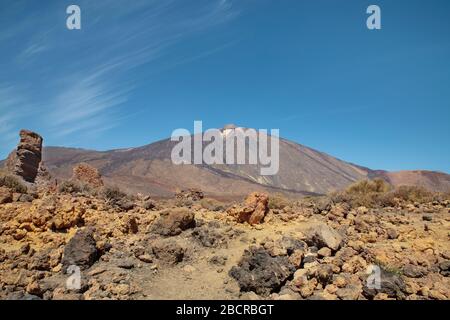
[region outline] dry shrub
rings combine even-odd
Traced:
[[[115,203],[123,199],[128,197],[128,196],[125,192],[121,191],[118,187],[114,186],[107,186],[103,188],[102,187],[101,193],[102,197],[107,201],[113,203]]]
[[[27,193],[27,188],[17,177],[3,173],[0,173],[0,186],[9,188],[18,193]]]
[[[225,210],[225,205],[221,202],[217,200],[209,198],[204,198],[200,200],[200,205],[203,206],[201,207],[210,211],[221,211]]]
[[[175,199],[175,206],[178,207],[191,207],[193,205],[194,201],[190,198],[179,198]]]
[[[376,207],[380,206],[380,202],[390,190],[391,186],[386,182],[382,179],[377,178],[373,180],[365,180],[357,182],[351,185],[345,190],[341,192],[335,192],[330,195],[331,198],[334,203],[340,203],[345,202],[349,204],[354,208],[358,207],[363,206],[370,208]]]
[[[276,209],[280,210],[285,208],[285,207],[289,206],[290,203],[288,199],[287,199],[281,194],[274,194],[269,197],[269,200],[268,205],[270,209]]]
[[[95,195],[95,191],[94,190],[90,185],[74,180],[66,180],[59,185],[58,190],[60,193],[75,194],[77,193],[85,195]]]
[[[436,195],[422,187],[412,186],[400,186],[393,192],[392,196],[401,200],[409,202],[416,202],[421,203],[430,202],[434,200],[434,196]]]
[[[447,192],[442,194],[443,199],[448,200],[450,201],[450,191]]]
[[[365,180],[357,182],[351,185],[346,189],[346,193],[352,195],[366,195],[376,193],[383,193],[387,192],[391,189],[389,184],[385,181],[383,179],[377,178],[373,180]]]
[[[371,181],[360,181],[350,186],[344,191],[331,194],[332,201],[335,203],[344,202],[348,203],[354,208],[361,206],[364,206],[369,208],[390,207],[396,207],[400,202],[419,203],[426,203],[434,201],[440,201],[450,199],[449,196],[443,193],[433,193],[422,187],[416,186],[400,186],[392,190],[391,189],[390,185],[381,179],[376,179]]]

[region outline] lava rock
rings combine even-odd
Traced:
[[[152,232],[165,236],[174,236],[180,234],[181,232],[190,228],[194,228],[196,224],[195,223],[194,214],[190,210],[182,208],[178,208],[169,210],[162,212],[160,217],[154,224],[151,229]]]
[[[65,245],[63,258],[62,260],[63,270],[65,270],[71,265],[75,265],[79,267],[83,270],[88,269],[99,257],[99,253],[93,235],[94,230],[91,228],[86,228],[86,229],[77,231],[74,237],[71,238],[66,246]]]
[[[208,224],[196,229],[191,234],[205,247],[212,248],[216,248],[221,247],[227,244],[227,240],[223,233],[218,230],[212,229],[209,224]]]
[[[34,254],[32,258],[31,262],[29,265],[29,269],[31,270],[46,271],[50,271],[51,267],[50,266],[50,250],[43,250]]]
[[[161,240],[153,241],[152,248],[153,254],[162,262],[171,265],[177,264],[183,260],[185,252],[185,248],[184,248],[175,242],[169,239],[165,239]]]
[[[254,247],[249,250],[246,250],[239,264],[230,270],[229,275],[237,280],[241,290],[245,292],[249,291],[253,291],[258,294],[262,295],[266,295],[280,290],[288,279],[294,274],[295,269],[294,265],[290,263],[288,257],[282,256],[272,257],[264,248],[260,247],[256,248]]]
[[[441,270],[441,274],[446,277],[449,277],[450,275],[450,260],[446,260],[448,261],[444,261],[439,264],[439,269]]]
[[[175,194],[175,198],[179,199],[186,200],[186,199],[194,201],[198,201],[204,198],[204,195],[202,191],[201,190],[192,188],[193,189],[183,190],[182,190],[178,192]]]
[[[420,266],[416,266],[411,264],[407,264],[403,269],[403,275],[407,276],[405,277],[416,278],[421,278],[428,274],[428,270],[425,268]]]
[[[367,282],[364,284],[363,291],[364,296],[369,299],[373,299],[377,294],[382,293],[386,294],[389,297],[399,299],[404,299],[405,296],[404,293],[406,289],[406,286],[402,278],[399,274],[381,269],[380,270],[380,278],[379,287],[373,286],[369,287]]]

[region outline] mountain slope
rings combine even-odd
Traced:
[[[71,178],[74,165],[85,162],[99,169],[107,184],[116,185],[128,192],[150,194],[156,196],[169,196],[179,189],[194,188],[202,189],[206,194],[226,198],[240,197],[252,191],[282,192],[293,195],[306,195],[323,194],[346,187],[356,181],[369,178],[381,177],[394,185],[415,185],[422,186],[434,191],[450,191],[450,175],[438,172],[422,171],[406,171],[398,172],[376,171],[349,163],[302,145],[280,138],[279,151],[279,174],[272,176],[262,176],[260,172],[261,166],[255,165],[174,165],[171,160],[171,152],[176,143],[168,139],[159,141],[142,147],[107,151],[103,152],[81,149],[58,147],[46,147],[43,151],[43,160],[52,175],[59,180]]]
[[[411,185],[423,187],[430,190],[446,192],[450,191],[450,175],[440,172],[429,171],[421,170],[415,170],[413,171],[405,171],[391,172],[381,171],[377,172],[379,176],[383,178],[391,184],[396,186],[403,185]]]
[[[309,148],[280,138],[280,168],[278,174],[274,176],[261,176],[258,165],[173,165],[170,157],[173,146],[177,143],[167,139],[145,146],[137,148],[101,152],[77,149],[50,147],[44,149],[44,162],[53,175],[60,178],[66,178],[70,177],[73,166],[81,162],[86,162],[98,168],[107,182],[117,185],[129,191],[137,192],[152,193],[162,196],[172,194],[176,189],[193,188],[200,188],[210,194],[226,196],[238,196],[256,190],[267,190],[273,192],[286,192],[296,194],[321,194],[344,187],[355,181],[366,178],[370,170],[345,162]]]

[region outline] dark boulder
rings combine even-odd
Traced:
[[[404,299],[405,295],[406,286],[400,274],[380,269],[380,279],[379,286],[369,286],[366,280],[363,289],[363,294],[367,299],[372,299],[379,293],[383,293],[387,294],[389,298]]]
[[[92,228],[87,228],[82,230],[78,230],[74,237],[70,239],[70,240],[64,249],[64,253],[62,261],[64,271],[71,265],[76,265],[82,270],[88,269],[99,257],[99,253],[93,236],[93,232],[94,232]]]
[[[252,291],[261,295],[269,295],[270,293],[279,291],[295,271],[294,264],[290,263],[287,256],[282,256],[272,257],[268,251],[261,247],[256,248],[254,247],[249,250],[246,250],[241,260],[237,266],[232,267],[229,274],[238,281],[241,291]]]
[[[407,264],[403,269],[403,275],[407,276],[405,277],[416,278],[421,278],[425,276],[429,273],[427,269],[425,267],[417,266],[411,264]]]

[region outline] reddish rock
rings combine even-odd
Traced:
[[[93,187],[98,188],[103,186],[104,184],[100,174],[98,170],[90,165],[86,163],[81,163],[79,164],[73,168],[73,174],[72,179],[75,180],[85,183]]]
[[[228,210],[228,213],[236,218],[239,223],[247,222],[252,225],[259,224],[263,222],[265,216],[269,210],[268,205],[268,195],[262,193],[254,192],[249,195],[246,199],[244,205],[232,207],[232,208]]]

